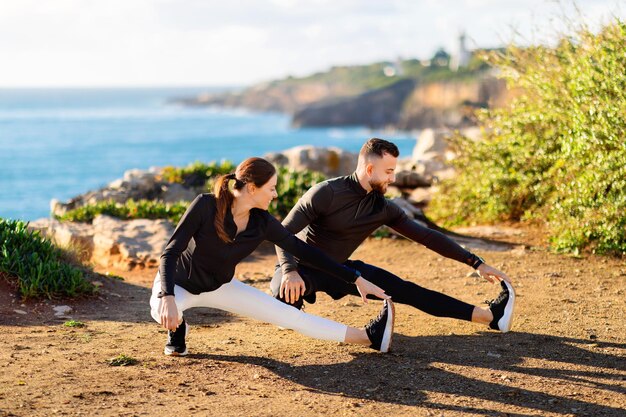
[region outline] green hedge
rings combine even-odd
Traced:
[[[278,176],[277,189],[278,198],[272,202],[269,208],[269,212],[281,219],[285,217],[303,194],[314,185],[327,179],[324,175],[318,172],[308,170],[296,171],[283,166],[279,166],[277,172]]]
[[[43,296],[50,298],[56,295],[63,295],[74,296],[85,293],[93,293],[94,287],[84,279],[83,270],[72,265],[65,260],[63,252],[38,232],[29,231],[25,222],[0,218],[0,271],[11,278],[16,276],[21,295],[25,298]]]
[[[203,187],[207,186],[207,181],[211,178],[220,175],[227,174],[234,171],[236,167],[229,161],[222,161],[221,163],[213,162],[207,163],[196,161],[185,167],[178,167],[168,166],[163,169],[162,177],[165,181],[170,182],[180,183],[187,187]]]
[[[431,207],[435,216],[449,224],[469,223],[527,219],[545,221],[550,230],[552,244],[555,249],[577,253],[586,248],[599,253],[626,254],[626,55],[623,48],[626,43],[626,25],[617,18],[596,34],[582,26],[559,40],[555,47],[534,46],[527,48],[509,47],[505,53],[488,55],[487,60],[498,68],[510,87],[516,90],[516,96],[508,106],[498,109],[485,110],[478,115],[480,123],[485,129],[485,140],[477,142],[461,137],[453,138],[453,144],[459,157],[455,163],[461,173],[453,180],[443,184]]]
[[[142,218],[153,219],[168,219],[176,225],[184,213],[189,203],[183,202],[168,204],[159,201],[145,200],[136,201],[129,200],[122,204],[111,200],[88,205],[69,211],[65,215],[55,217],[60,221],[91,222],[98,214],[104,214],[126,220]],[[313,185],[324,180],[324,175],[320,173],[306,170],[302,171],[296,171],[280,166],[277,171],[278,177],[277,190],[279,197],[270,204],[269,212],[280,218],[284,218],[302,195]],[[196,167],[202,167],[194,173],[202,172],[207,173],[204,169],[208,164],[196,163]],[[202,180],[210,183],[215,178],[213,176]],[[216,169],[214,175],[222,174],[221,170]],[[181,172],[176,168],[172,168],[171,172]],[[188,166],[185,172],[191,172]],[[233,167],[225,172],[232,172]],[[186,178],[182,174],[179,178]]]
[[[131,199],[123,203],[117,203],[111,200],[103,201],[97,203],[84,206],[69,211],[65,214],[60,216],[54,216],[61,221],[86,222],[91,222],[98,214],[104,214],[126,220],[143,218],[146,219],[168,219],[174,223],[178,222],[186,210],[188,203],[183,202],[170,204],[149,200],[143,200],[135,201]]]

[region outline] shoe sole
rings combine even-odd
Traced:
[[[393,336],[393,332],[395,320],[395,307],[392,301],[387,300],[388,310],[388,318],[385,327],[381,344],[380,351],[383,353],[387,353],[391,348]]]
[[[506,307],[505,307],[503,315],[498,322],[498,327],[502,333],[509,332],[512,326],[513,319],[513,315],[515,303],[515,292],[512,286],[507,282],[503,281],[507,288],[509,292],[509,298]]]
[[[164,354],[168,356],[174,356],[176,357],[181,356],[185,356],[188,354],[188,350],[185,348],[184,352],[182,352],[170,351],[169,349],[165,348],[164,350]]]

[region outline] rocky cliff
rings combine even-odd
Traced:
[[[284,112],[293,116],[292,123],[296,127],[319,126],[343,126],[356,125],[374,128],[389,127],[407,130],[430,128],[458,128],[474,125],[473,114],[476,109],[502,104],[509,97],[504,81],[497,79],[490,68],[466,69],[457,73],[441,68],[417,66],[413,73],[389,77],[381,76],[383,67],[379,64],[361,67],[332,68],[329,72],[317,74],[301,79],[290,78],[257,85],[238,92],[210,94],[175,101],[186,105],[248,108],[252,110]]]

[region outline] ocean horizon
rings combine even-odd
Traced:
[[[164,87],[155,88],[0,88],[0,217],[30,221],[50,215],[50,199],[65,201],[77,195],[102,187],[121,176],[129,168],[147,169],[154,166],[183,166],[195,161],[205,162],[227,160],[237,163],[249,156],[258,156],[300,145],[335,146],[350,151],[358,151],[364,141],[373,136],[380,136],[396,142],[403,156],[410,156],[416,137],[407,132],[380,132],[361,127],[327,128],[292,128],[289,115],[274,113],[260,113],[237,109],[224,109],[201,107],[186,107],[172,103],[169,99],[193,96],[203,92],[215,92],[226,89],[217,87]]]

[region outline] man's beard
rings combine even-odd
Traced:
[[[384,195],[385,194],[387,190],[388,184],[387,182],[379,181],[369,181],[369,184],[372,189],[372,190]]]

